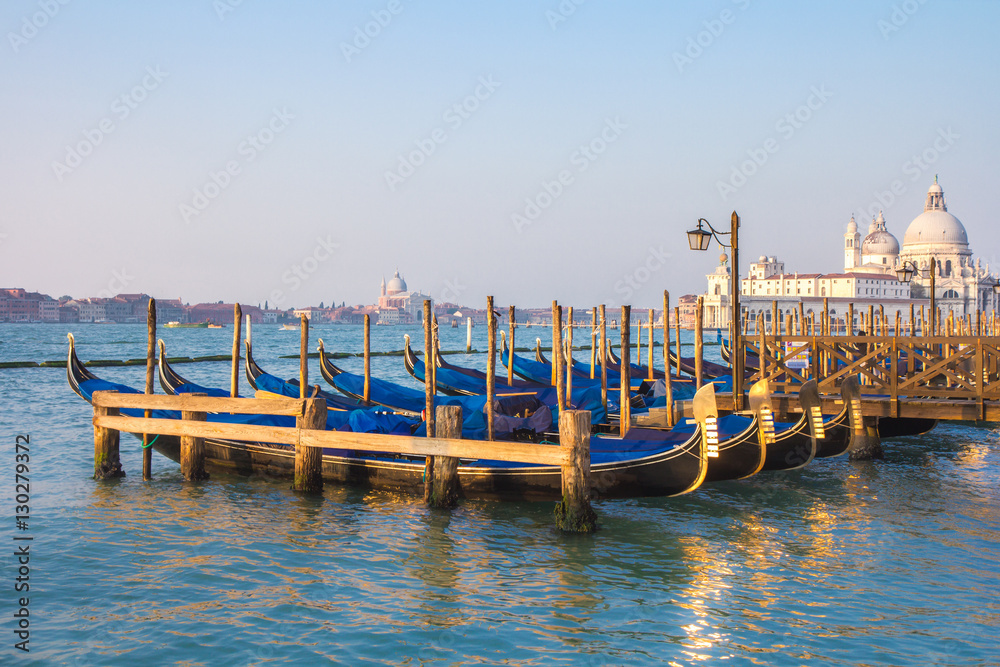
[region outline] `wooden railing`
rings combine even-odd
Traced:
[[[752,361],[755,356],[763,361],[743,385],[747,389],[755,382],[766,376],[774,393],[793,393],[807,380],[816,378],[821,394],[837,394],[845,377],[859,375],[862,396],[889,397],[892,401],[901,398],[933,398],[979,402],[1000,399],[1000,337],[955,336],[945,337],[857,336],[790,336],[767,336],[744,340],[744,352]]]
[[[590,411],[564,410],[559,419],[560,446],[504,441],[461,440],[461,408],[457,406],[437,406],[438,437],[420,437],[325,430],[327,405],[323,399],[259,398],[219,398],[190,394],[171,396],[94,392],[92,399],[95,434],[95,477],[106,477],[108,470],[121,470],[119,456],[119,431],[181,437],[181,472],[189,479],[205,478],[204,438],[243,442],[261,442],[294,446],[295,455],[294,489],[314,492],[322,489],[322,448],[341,449],[428,457],[425,479],[425,500],[432,504],[450,504],[457,495],[458,484],[457,459],[494,460],[561,467],[564,506],[569,517],[594,516],[589,505],[590,481]],[[296,427],[286,427],[205,421],[209,412],[248,415],[274,415],[296,417]],[[120,416],[120,409],[181,411],[181,419]],[[446,498],[449,502],[434,503],[434,498]]]

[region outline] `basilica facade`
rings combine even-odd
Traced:
[[[759,313],[770,323],[773,302],[778,301],[779,317],[797,311],[801,301],[806,312],[821,312],[826,298],[833,319],[843,324],[850,303],[854,304],[855,313],[872,306],[877,310],[882,306],[890,322],[894,321],[896,311],[908,323],[911,303],[917,308],[929,306],[931,275],[934,271],[936,303],[946,318],[949,313],[962,317],[982,312],[986,315],[998,310],[998,297],[993,288],[997,282],[988,265],[973,257],[965,227],[947,208],[943,190],[936,178],[927,193],[923,212],[914,219],[905,231],[902,247],[888,228],[882,212],[872,220],[863,238],[852,215],[844,237],[844,271],[836,274],[788,274],[778,258],[762,256],[751,265],[747,277],[741,279],[741,304],[744,316],[754,323]],[[723,256],[716,271],[708,276],[708,292],[705,296],[705,326],[723,328],[729,326],[731,281],[727,258]],[[914,270],[910,283],[899,282],[896,271],[904,266]]]

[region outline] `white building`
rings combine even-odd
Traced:
[[[902,248],[888,229],[882,213],[871,222],[863,241],[853,216],[848,224],[844,244],[844,272],[836,274],[788,274],[778,258],[762,256],[751,265],[746,278],[741,279],[741,304],[744,317],[755,323],[758,314],[763,314],[766,322],[770,322],[773,302],[778,301],[779,316],[798,311],[800,301],[806,313],[821,313],[825,297],[835,320],[842,322],[852,302],[856,314],[872,305],[876,311],[881,305],[891,323],[899,312],[903,322],[909,322],[910,304],[917,309],[929,305],[930,270],[936,271],[935,288],[937,303],[945,317],[951,312],[960,317],[982,310],[986,315],[998,309],[998,300],[992,286],[998,281],[979,260],[973,260],[965,228],[955,216],[948,213],[942,189],[936,179],[928,192],[923,213],[915,218],[906,230]],[[716,271],[708,276],[708,291],[705,297],[705,327],[727,328],[730,320],[730,271],[724,254]],[[896,270],[909,261],[918,268],[909,284],[898,281]]]

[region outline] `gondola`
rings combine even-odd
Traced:
[[[617,498],[678,495],[696,489],[706,477],[706,451],[700,428],[694,426],[667,434],[647,429],[632,429],[625,438],[591,437],[591,491],[594,498]],[[533,500],[559,500],[563,496],[560,467],[462,459],[458,469],[460,496],[468,498]],[[360,453],[349,450],[323,449],[322,472],[325,481],[419,494],[423,492],[424,458]],[[210,472],[225,472],[245,475],[264,474],[290,478],[294,470],[294,449],[284,445],[205,438],[206,469]],[[115,390],[125,393],[138,393],[134,388],[100,379],[83,367],[75,352],[74,340],[71,335],[66,375],[73,391],[89,402],[94,391]],[[294,425],[294,418],[263,415],[246,416],[210,413],[207,420],[228,423],[249,423],[282,426]],[[176,462],[181,458],[179,437],[161,435],[151,444],[154,450]],[[331,412],[327,424],[346,430],[350,428],[350,413]],[[153,411],[154,418],[181,418],[178,411]],[[143,411],[122,409],[125,416],[141,416]]]
[[[486,373],[476,373],[452,365],[442,366],[439,361],[437,366],[436,383],[438,391],[450,396],[471,396],[486,394]],[[551,387],[537,382],[516,379],[512,385],[508,385],[506,376],[497,376],[494,383],[495,394],[537,392]],[[408,373],[420,383],[425,383],[425,367],[423,361],[412,351],[409,335],[404,335],[404,365]]]
[[[181,376],[172,368],[167,360],[164,341],[160,339],[158,343],[159,354],[157,364],[160,384],[166,394],[173,395],[188,393],[203,393],[208,396],[221,397],[229,397],[231,393],[220,389],[203,386],[189,381]]]
[[[590,369],[579,361],[573,358],[573,368],[572,373],[575,378],[581,378],[590,379]],[[541,338],[536,338],[535,354],[536,362],[543,364],[551,365],[551,363],[544,355],[541,349]]]
[[[511,355],[505,339],[501,337],[501,365],[506,368],[511,358],[514,360],[511,366],[515,375],[523,379],[542,384],[550,385],[552,376],[552,369],[551,364],[546,364],[524,358],[516,354]],[[574,390],[579,387],[594,388],[600,388],[601,384],[600,380],[596,379],[574,377],[573,384]],[[651,387],[641,378],[631,378],[630,383],[631,392],[647,393]],[[607,379],[607,389],[617,391],[620,387],[620,376],[613,376],[609,375]],[[633,396],[633,407],[639,407],[644,406],[640,397]]]

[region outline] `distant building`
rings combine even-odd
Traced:
[[[58,302],[48,295],[35,292],[28,292],[22,288],[6,288],[0,290],[0,321],[15,322],[58,322]]]
[[[835,274],[788,274],[778,258],[762,256],[751,265],[746,278],[741,278],[741,311],[753,324],[761,314],[769,329],[775,301],[780,319],[798,312],[800,301],[805,315],[822,313],[825,298],[834,321],[843,326],[850,303],[854,305],[856,315],[871,306],[877,311],[881,305],[891,323],[899,312],[902,321],[908,322],[911,303],[916,309],[929,305],[930,272],[935,271],[936,302],[945,317],[952,312],[956,317],[975,316],[978,311],[989,314],[998,310],[998,298],[993,289],[997,279],[979,259],[974,260],[965,228],[955,216],[948,212],[942,189],[936,179],[927,192],[924,211],[911,222],[905,233],[902,247],[889,231],[882,212],[872,220],[863,240],[853,216],[849,222],[844,237],[844,272]],[[727,257],[723,254],[718,268],[707,276],[708,288],[704,301],[705,327],[728,327],[730,320],[731,275]],[[917,268],[910,283],[898,282],[896,271],[908,262]]]
[[[431,296],[415,291],[409,292],[405,281],[397,270],[387,284],[383,276],[380,288],[380,296],[378,302],[378,309],[398,308],[400,312],[399,318],[401,322],[423,322],[423,302],[430,299],[433,313],[433,300]]]

